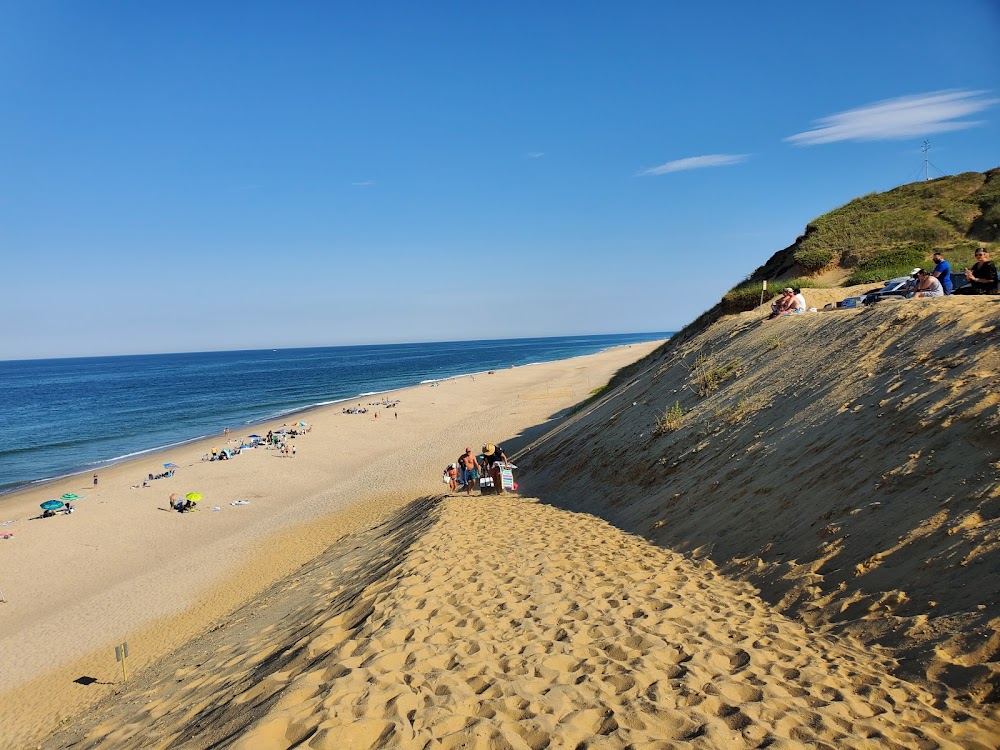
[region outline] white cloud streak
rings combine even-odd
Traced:
[[[351,184],[352,186],[363,187],[371,187],[376,185],[375,180],[364,180],[366,181],[352,182]]]
[[[544,152],[529,152],[525,155],[530,158],[534,159],[543,157],[544,156]]]
[[[681,171],[738,164],[746,160],[750,156],[747,154],[713,154],[680,159],[668,162],[658,166],[645,169],[638,172],[638,176],[656,176]]]
[[[900,97],[879,102],[824,117],[815,122],[816,128],[783,139],[796,145],[814,145],[847,141],[870,141],[920,137],[935,133],[960,130],[982,124],[976,121],[960,119],[992,107],[1000,100],[988,97],[986,91],[948,90]]]

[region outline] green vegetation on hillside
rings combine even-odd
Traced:
[[[930,266],[933,252],[942,251],[956,272],[974,263],[973,252],[978,245],[1000,242],[1000,167],[984,173],[973,172],[901,186],[887,192],[863,196],[810,222],[804,234],[791,246],[780,251],[722,298],[722,311],[729,313],[751,309],[760,303],[761,281],[769,280],[768,299],[783,286],[809,287],[818,285],[811,277],[839,269],[848,273],[843,285],[879,282],[908,273],[915,267]]]

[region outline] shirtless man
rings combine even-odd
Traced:
[[[465,452],[459,459],[459,467],[462,471],[463,476],[463,480],[467,494],[471,496],[476,481],[479,477],[478,464],[475,456],[472,452],[470,447],[466,447]]]

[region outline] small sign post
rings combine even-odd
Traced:
[[[763,304],[764,298],[767,288],[767,282],[766,278],[763,282],[760,302],[761,306]]]
[[[122,663],[123,677],[123,681],[127,682],[127,673],[126,662],[128,655],[128,642],[124,642],[121,644],[115,646],[115,651],[116,661]]]

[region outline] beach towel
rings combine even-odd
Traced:
[[[515,489],[512,471],[509,467],[501,467],[500,471],[501,475],[501,485],[504,490],[512,491]]]

